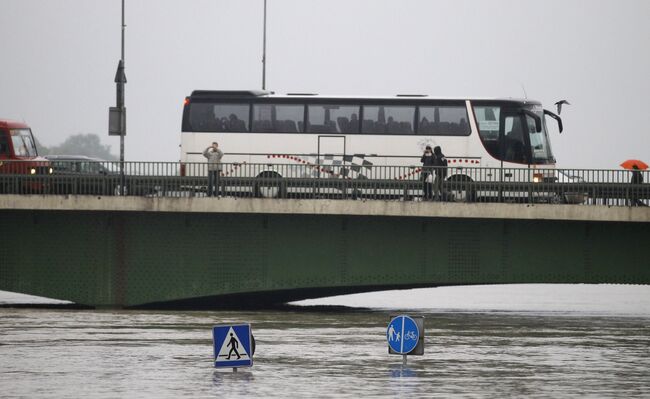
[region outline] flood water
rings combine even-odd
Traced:
[[[439,397],[462,396],[485,397],[650,397],[650,288],[629,286],[541,286],[441,288],[368,294],[301,302],[302,307],[282,311],[237,312],[89,311],[53,309],[0,309],[0,385],[3,397],[228,397]],[[215,370],[212,365],[211,326],[235,322],[251,322],[257,344],[253,368]],[[408,314],[425,316],[425,356],[410,356],[405,367],[401,356],[387,354],[386,329],[390,315],[410,307]],[[377,305],[373,308],[310,307],[314,304],[360,306]]]

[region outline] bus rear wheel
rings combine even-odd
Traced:
[[[456,175],[450,177],[447,181],[450,188],[448,195],[451,201],[458,202],[474,202],[476,199],[476,193],[474,189],[470,188],[470,184],[473,180],[469,177],[464,175]]]
[[[255,184],[254,189],[254,196],[262,198],[282,198],[286,195],[281,179],[281,175],[273,171],[267,171],[261,173],[257,176],[258,180]]]

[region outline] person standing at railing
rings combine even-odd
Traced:
[[[433,153],[433,165],[435,168],[435,179],[433,185],[433,201],[438,200],[438,195],[441,201],[444,197],[442,187],[444,181],[447,175],[447,169],[448,163],[444,155],[441,150],[441,146],[435,146]]]
[[[217,142],[213,142],[211,146],[207,147],[203,152],[203,156],[208,159],[208,179],[207,196],[220,195],[220,191],[219,179],[221,171],[221,160],[224,154],[219,148]]]
[[[632,169],[632,175],[630,183],[633,185],[638,185],[643,184],[643,176],[637,165],[633,165]],[[635,187],[636,188],[632,188],[632,193],[630,197],[630,206],[645,206],[642,200],[640,200],[638,193],[639,189]]]
[[[423,201],[432,200],[432,168],[434,165],[434,156],[432,151],[431,146],[427,145],[423,154],[421,158],[422,166],[421,178],[423,186]]]

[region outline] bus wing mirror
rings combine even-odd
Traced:
[[[549,116],[557,121],[560,134],[563,130],[563,124],[561,118],[557,115],[550,111],[546,110],[544,110],[544,114]]]
[[[536,132],[541,132],[542,130],[542,126],[541,119],[538,115],[531,111],[523,108],[522,112],[526,115],[532,117],[535,122],[535,126]]]

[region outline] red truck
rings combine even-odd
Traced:
[[[33,193],[43,193],[47,191],[48,185],[48,176],[53,173],[50,161],[38,156],[34,139],[30,127],[23,123],[4,119],[0,119],[0,193],[28,194]]]

